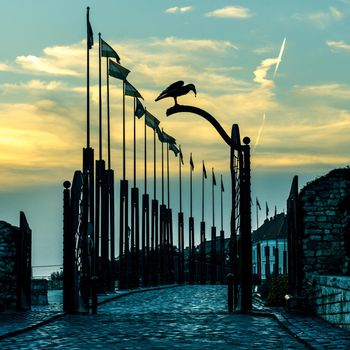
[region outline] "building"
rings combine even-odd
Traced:
[[[286,274],[288,271],[287,260],[288,242],[287,217],[284,213],[280,213],[269,219],[267,218],[261,226],[252,233],[252,248],[253,270],[253,274],[257,275],[262,279],[266,279],[277,274]]]

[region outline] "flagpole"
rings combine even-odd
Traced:
[[[133,172],[134,184],[134,188],[136,188],[136,118],[135,114],[136,108],[136,97],[134,97],[134,117],[133,134],[133,147],[134,151],[133,158],[133,163],[134,167]]]
[[[90,89],[89,64],[89,49],[90,51],[89,44],[89,32],[87,29],[87,148],[90,148],[90,97],[89,99],[90,93]],[[89,23],[89,13],[90,7],[87,7],[87,23]]]
[[[223,196],[222,185],[223,183],[222,178],[222,174],[221,176],[221,231],[223,231]]]
[[[204,222],[204,160],[203,162],[202,177],[202,222]]]
[[[164,205],[164,144],[162,141],[162,205]]]
[[[180,208],[180,212],[182,212],[182,191],[181,174],[181,146],[178,148],[180,148],[179,165],[179,194]]]
[[[258,207],[257,202],[256,200],[256,211],[257,225],[257,230],[259,227],[258,212]]]
[[[190,217],[192,217],[192,209],[193,205],[192,190],[192,166],[190,163]],[[190,159],[192,159],[192,152],[190,155]],[[192,161],[193,163],[193,160]]]
[[[146,195],[147,191],[147,140],[146,123],[146,115],[144,118],[145,121],[144,126],[144,192]]]
[[[156,200],[156,129],[154,129],[153,145],[154,151],[154,163],[153,161],[154,169],[154,178],[153,182],[154,186],[154,200]],[[146,118],[145,119],[146,121]]]
[[[215,226],[215,218],[214,201],[214,168],[212,168],[212,207],[213,227]]]
[[[125,157],[125,80],[123,80],[123,180],[125,180],[125,164],[126,166]]]
[[[168,209],[170,209],[170,197],[169,180],[169,143],[167,143],[167,199]]]
[[[101,80],[101,33],[98,33],[99,39],[99,159],[101,162],[102,158],[102,99]]]
[[[108,168],[110,171],[111,167],[111,156],[110,137],[110,114],[109,95],[109,76],[108,71],[109,73],[109,64],[108,57],[106,57],[106,61],[107,83],[107,134],[108,160]]]

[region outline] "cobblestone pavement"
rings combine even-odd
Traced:
[[[304,345],[288,334],[273,318],[234,314],[228,314],[226,310],[226,300],[227,286],[185,286],[180,288],[165,289],[128,295],[99,306],[98,315],[68,315],[33,330],[0,341],[0,349],[151,349],[244,349],[306,349]]]

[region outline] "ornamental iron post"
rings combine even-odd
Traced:
[[[244,145],[241,145],[239,134],[239,128],[237,124],[233,124],[230,137],[215,118],[207,112],[199,108],[192,106],[188,106],[176,104],[166,111],[166,115],[170,116],[176,113],[192,113],[200,116],[209,121],[218,132],[227,145],[230,147],[230,165],[232,188],[232,199],[231,222],[230,226],[231,230],[231,244],[232,258],[234,277],[234,305],[237,310],[238,306],[238,299],[240,299],[240,307],[242,312],[246,312],[251,310],[252,291],[251,288],[252,279],[251,240],[251,222],[250,199],[250,138],[244,138]],[[236,216],[235,210],[236,208],[236,174],[235,160],[238,154],[240,177],[239,186],[243,186],[243,190],[240,194],[240,200],[244,203],[240,203],[241,237],[242,242],[241,246],[245,245],[240,252],[240,274],[242,277],[245,272],[250,271],[240,282],[238,279],[238,248],[237,239]],[[238,295],[239,284],[241,284],[242,296]],[[244,207],[246,211],[242,213]]]

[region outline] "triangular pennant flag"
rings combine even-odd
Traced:
[[[182,150],[180,145],[179,149],[180,153],[180,159],[183,166],[184,164],[183,155]]]
[[[207,175],[205,165],[203,160],[203,173],[205,180],[207,177]]]
[[[175,144],[176,144],[176,139],[169,135],[163,131],[159,132],[161,133],[158,132],[158,135],[160,142],[164,143]]]
[[[125,81],[127,76],[130,72],[129,70],[122,66],[111,60],[109,60],[109,75],[115,78]]]
[[[136,103],[135,116],[140,119],[145,113],[145,110],[143,106],[139,100],[140,99],[136,98]]]
[[[160,122],[157,118],[152,115],[148,110],[145,110],[145,121],[147,126],[157,131],[158,134],[158,128],[160,132],[160,130],[158,126]]]
[[[89,6],[87,9],[87,18],[86,16],[87,22],[87,44],[89,49],[91,49],[94,44],[93,35],[93,33],[89,18]]]
[[[174,152],[174,153],[177,158],[178,153],[180,153],[180,151],[176,146],[175,144],[171,143],[169,145],[169,149]]]
[[[120,62],[120,58],[116,51],[108,44],[101,38],[101,53],[102,57],[113,57],[117,60],[118,64]]]
[[[261,209],[261,207],[257,197],[256,198],[256,206],[260,211]]]
[[[214,186],[216,186],[216,180],[214,171],[212,168],[212,181]]]
[[[194,165],[192,157],[192,152],[190,155],[190,161],[191,171],[195,170],[194,169]]]
[[[139,92],[138,92],[136,88],[127,81],[125,81],[125,95],[134,97],[143,98]]]

